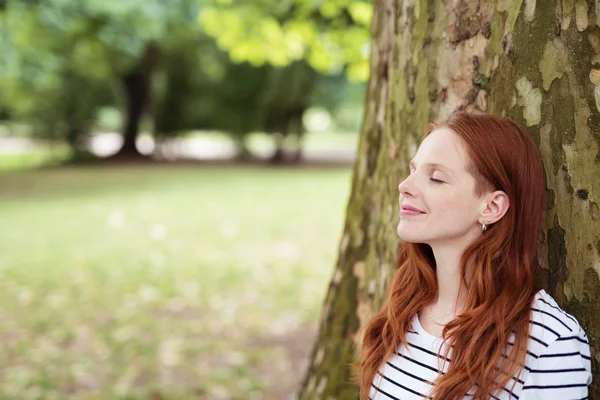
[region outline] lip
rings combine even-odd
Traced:
[[[400,212],[400,216],[413,216],[425,214],[424,212],[414,207],[407,205],[402,205],[401,208]]]
[[[403,210],[416,212],[421,213],[425,213],[421,210],[416,208],[409,205],[402,205],[401,208]]]

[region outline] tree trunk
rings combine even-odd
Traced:
[[[152,80],[152,73],[156,64],[158,53],[157,47],[150,43],[146,48],[137,66],[129,73],[122,78],[123,87],[125,92],[126,103],[125,116],[123,128],[123,145],[115,156],[118,157],[132,157],[137,158],[141,156],[136,146],[136,141],[139,131],[140,122],[149,100]]]
[[[242,162],[253,162],[257,160],[256,156],[251,152],[248,146],[247,139],[248,135],[238,132],[233,132],[230,137],[231,137],[234,143],[235,153],[234,160]]]
[[[284,131],[284,133],[273,133],[272,135],[275,145],[275,150],[273,154],[269,158],[268,162],[275,164],[280,164],[284,162],[285,158],[285,153],[284,144],[287,137],[287,132]]]
[[[547,291],[581,322],[591,340],[594,383],[590,390],[590,399],[600,400],[597,347],[600,334],[600,154],[600,3],[589,0],[504,0],[500,1],[440,0],[375,0],[372,26],[371,75],[368,85],[358,157],[354,167],[352,189],[337,263],[324,305],[319,333],[300,395],[300,399],[356,399],[358,389],[348,382],[352,375],[349,363],[356,361],[361,341],[359,330],[380,307],[387,287],[394,273],[394,263],[399,242],[396,231],[398,216],[398,183],[407,173],[407,166],[429,121],[462,109],[479,110],[512,117],[523,125],[541,150],[546,170],[547,194],[545,225],[539,244],[539,259],[543,269],[539,276]]]

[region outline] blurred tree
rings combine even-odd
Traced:
[[[219,130],[228,133],[237,145],[240,158],[251,157],[245,142],[248,134],[256,131],[277,133],[276,138],[283,137],[291,133],[299,137],[302,133],[302,115],[309,105],[316,74],[305,62],[299,62],[283,67],[275,67],[268,65],[256,67],[244,62],[235,64],[230,61],[227,55],[216,47],[212,39],[204,37],[190,39],[182,46],[163,56],[161,76],[155,108],[155,129],[157,137],[169,137],[191,129]],[[278,146],[272,161],[281,161],[283,157],[282,139],[277,139]],[[199,51],[188,51],[197,47]]]
[[[277,67],[270,65],[254,66],[246,62],[232,63],[228,55],[217,47],[213,39],[203,35],[181,36],[179,43],[163,53],[159,83],[157,89],[155,114],[155,127],[157,137],[171,136],[192,129],[207,129],[227,132],[237,145],[240,157],[250,157],[245,141],[247,134],[258,131],[275,133],[277,148],[271,160],[280,162],[283,158],[283,138],[291,134],[300,139],[303,133],[302,116],[311,103],[311,97],[318,74],[303,61],[297,61],[287,66]],[[296,158],[299,158],[299,141],[297,139]]]
[[[163,52],[155,103],[155,133],[158,138],[170,137],[192,129],[220,130],[230,134],[239,145],[240,151],[245,152],[244,138],[249,132],[261,130],[264,110],[257,104],[257,98],[260,94],[266,78],[267,70],[242,64],[232,64],[225,53],[216,48],[212,39],[202,35],[195,34],[180,38],[177,44]]]
[[[351,19],[341,3],[337,10],[344,15],[343,23],[337,23],[333,12],[327,20],[318,11],[318,7],[299,8],[295,11],[281,3],[260,4],[249,1],[236,3],[206,1],[200,11],[200,24],[205,31],[217,38],[218,49],[214,43],[201,35],[183,35],[164,58],[163,95],[159,95],[155,121],[157,132],[160,136],[183,130],[191,124],[194,128],[216,129],[228,132],[237,144],[241,156],[248,156],[244,138],[253,131],[264,131],[274,133],[276,148],[272,161],[283,160],[283,144],[288,135],[295,138],[295,158],[299,159],[303,132],[302,115],[315,99],[331,110],[347,99],[341,96],[348,81],[341,75],[345,67],[356,79],[361,79],[359,71],[365,72],[367,54],[355,51],[362,45],[364,50],[367,42],[360,38],[361,33],[368,39],[365,24],[370,16],[370,6],[345,5],[353,10],[357,20]],[[337,62],[326,65],[317,43],[303,43],[303,37],[327,40],[326,35],[318,36],[320,27],[324,29],[326,21],[333,37],[340,39],[337,47],[332,43],[329,49],[338,53],[343,50],[346,54],[337,58]],[[282,43],[269,39],[278,29],[276,22],[284,25],[296,42]],[[295,46],[315,48],[310,54],[303,50],[288,58]],[[311,92],[319,87],[328,87],[315,97]],[[234,49],[222,45],[222,41],[239,44]],[[256,31],[249,27],[263,24],[263,28]],[[220,49],[228,51],[228,58]],[[342,41],[342,30],[347,34]],[[323,76],[324,72],[335,76]],[[314,18],[306,21],[303,17]]]
[[[282,143],[290,133],[296,138],[295,159],[300,158],[301,142],[303,130],[302,115],[312,100],[319,98],[310,93],[314,88],[328,86],[337,90],[321,91],[321,100],[328,105],[330,110],[337,107],[344,99],[337,96],[348,83],[339,81],[340,74],[345,73],[350,80],[363,81],[368,77],[369,28],[372,12],[371,2],[356,0],[333,0],[325,2],[315,2],[303,0],[207,0],[199,15],[200,23],[208,34],[216,38],[219,47],[229,52],[232,62],[246,62],[257,67],[267,64],[280,68],[270,75],[271,88],[266,95],[269,113],[267,130],[276,132],[276,151],[273,157],[274,162],[283,158]],[[333,75],[333,79],[318,79],[318,74]]]
[[[0,24],[0,51],[3,55],[0,66],[0,82],[4,89],[0,101],[20,116],[28,118],[44,131],[46,137],[64,139],[72,143],[92,125],[98,105],[117,102],[115,91],[122,90],[125,108],[123,129],[124,143],[120,155],[136,155],[135,141],[140,118],[148,101],[150,78],[156,63],[159,41],[164,35],[166,23],[177,16],[173,2],[166,3],[137,0],[123,2],[119,0],[92,0],[84,2],[73,2],[62,0],[51,0],[35,3],[7,0]],[[55,129],[65,123],[68,129]]]
[[[329,73],[345,70],[351,80],[365,81],[369,72],[368,56],[369,52],[369,27],[372,14],[372,7],[369,1],[357,0],[330,0],[323,2],[300,0],[206,0],[206,4],[200,11],[199,20],[205,31],[216,38],[219,46],[228,51],[234,63],[245,61],[257,66],[269,63],[275,66],[283,66],[299,60],[305,60],[318,72]]]
[[[311,102],[311,91],[317,79],[316,69],[339,74],[347,65],[351,76],[357,76],[361,65],[355,49],[343,48],[359,42],[344,41],[341,32],[346,29],[346,38],[358,37],[363,26],[347,16],[345,23],[332,23],[328,35],[316,30],[326,22],[335,22],[334,13],[326,19],[314,8],[310,13],[297,5],[291,8],[274,2],[269,12],[260,13],[253,2],[226,5],[201,0],[177,0],[166,3],[147,1],[90,0],[82,3],[63,0],[28,2],[9,0],[5,4],[0,23],[0,51],[4,56],[0,62],[0,83],[5,90],[0,94],[0,103],[16,116],[32,122],[38,135],[54,139],[65,140],[75,148],[92,126],[100,105],[117,105],[123,109],[123,145],[117,156],[140,156],[135,145],[142,117],[149,106],[153,107],[155,132],[159,138],[195,128],[216,129],[229,132],[239,146],[241,154],[246,154],[244,136],[253,131],[277,132],[276,138],[281,139],[292,133],[299,143],[303,131],[301,116]],[[232,11],[255,10],[246,16],[262,27],[261,32],[271,35],[278,29],[274,21],[281,21],[289,37],[285,43],[254,36],[253,42],[267,40],[257,48],[243,45],[252,57],[239,57],[240,47],[225,53],[202,29],[214,30],[216,21],[205,16],[232,18]],[[229,25],[229,32],[242,32],[249,19],[234,19],[239,25]],[[313,49],[308,53],[303,50],[290,57],[284,56],[299,45]],[[282,140],[277,140],[276,160],[282,157]],[[348,53],[327,62],[325,58],[341,52]],[[322,40],[331,41],[327,51],[319,44]],[[315,21],[300,21],[302,15],[310,15]],[[207,25],[195,23],[199,13]],[[302,43],[309,36],[319,43]],[[278,58],[258,56],[261,51]],[[158,72],[156,89],[152,84]],[[270,64],[256,61],[261,57]]]
[[[364,103],[365,93],[366,87],[365,82],[349,82],[345,74],[339,73],[334,75],[319,75],[310,99],[311,107],[321,107],[330,112],[335,125],[335,129],[339,131],[352,132],[357,133],[360,129],[360,125],[362,121],[362,111]]]
[[[302,142],[304,131],[302,117],[311,104],[311,96],[317,82],[318,74],[305,61],[295,61],[286,67],[272,68],[267,80],[263,94],[260,99],[262,105],[266,111],[265,130],[274,134],[276,149],[270,161],[277,162],[284,161],[284,141],[290,136],[295,138],[294,154],[293,159],[297,161],[301,158]]]

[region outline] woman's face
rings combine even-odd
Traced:
[[[472,240],[481,234],[480,213],[486,206],[482,198],[476,195],[476,183],[474,178],[467,170],[469,159],[460,137],[448,128],[440,128],[433,131],[424,139],[410,164],[410,175],[399,184],[400,220],[397,231],[402,240],[415,243],[441,244],[461,243]]]

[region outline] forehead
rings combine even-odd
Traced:
[[[415,162],[420,163],[438,163],[454,170],[466,170],[469,162],[469,158],[464,146],[461,138],[449,128],[443,127],[433,130],[422,142],[414,158]]]

